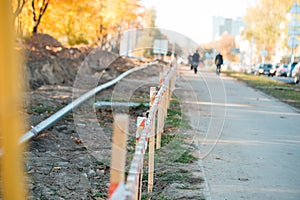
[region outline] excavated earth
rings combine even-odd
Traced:
[[[39,200],[86,199],[107,199],[109,184],[111,140],[113,117],[116,112],[124,112],[130,115],[130,120],[127,161],[126,166],[129,166],[133,154],[136,128],[135,121],[137,116],[143,116],[148,109],[143,103],[136,107],[115,107],[109,106],[93,107],[93,102],[98,101],[116,102],[124,100],[138,103],[147,102],[149,98],[149,86],[158,86],[159,80],[159,73],[163,68],[163,64],[154,64],[125,78],[125,80],[112,87],[104,90],[94,98],[67,115],[53,126],[28,142],[28,147],[25,153],[29,199]],[[68,104],[80,94],[96,86],[113,79],[123,72],[140,65],[145,65],[149,61],[124,58],[90,47],[75,47],[69,48],[65,47],[49,35],[39,34],[27,40],[20,48],[25,56],[25,72],[27,83],[27,90],[24,105],[28,123],[27,129],[38,124]],[[201,185],[203,181],[197,163],[191,160],[188,164],[173,162],[156,164],[159,170],[155,171],[153,193],[143,196],[153,199],[202,199],[201,187],[195,189],[196,185]],[[180,132],[188,139],[190,130],[185,128],[176,128],[176,133]],[[172,150],[166,145],[159,154],[159,160],[165,160],[163,152],[168,152]],[[172,136],[175,127],[165,126],[164,134]],[[147,194],[147,178],[143,178],[143,193]],[[188,178],[176,180],[176,175],[189,174]],[[147,161],[145,160],[143,171],[147,172]],[[196,154],[197,150],[193,145],[190,151]]]

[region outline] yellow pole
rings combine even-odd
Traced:
[[[0,169],[1,169],[1,187],[2,199],[7,200],[22,200],[26,199],[25,181],[24,174],[22,170],[23,165],[21,157],[21,148],[18,143],[25,121],[21,114],[21,96],[22,88],[20,87],[22,85],[22,78],[23,73],[20,69],[20,59],[14,49],[15,39],[15,34],[13,28],[11,1],[1,0],[0,3],[0,75],[0,132],[1,136],[0,141],[3,152]]]

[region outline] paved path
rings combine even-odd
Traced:
[[[181,99],[183,112],[188,116],[195,131],[194,141],[200,148],[200,158],[199,165],[205,173],[206,185],[204,189],[206,199],[219,200],[256,199],[254,200],[278,199],[282,200],[291,199],[300,200],[300,115],[299,111],[243,84],[224,75],[218,77],[211,71],[200,69],[200,73],[196,75],[186,67],[180,67],[180,77],[177,81],[175,95]]]

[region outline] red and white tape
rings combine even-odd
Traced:
[[[137,117],[137,121],[136,126],[137,126],[136,135],[136,142],[138,142],[141,136],[141,133],[139,133],[139,128],[143,128],[145,125],[146,117]]]
[[[154,123],[155,115],[158,109],[158,105],[160,104],[162,97],[166,91],[167,89],[168,82],[171,78],[177,67],[173,67],[169,72],[167,76],[163,81],[163,83],[160,88],[158,92],[154,91],[150,93],[150,97],[154,97],[154,100],[150,107],[148,118],[144,119],[140,118],[137,123],[137,126],[143,123],[144,127],[138,141],[137,142],[135,153],[133,159],[130,166],[129,173],[127,178],[127,182],[125,187],[127,191],[126,195],[128,199],[133,199],[136,189],[140,171],[143,167],[143,162],[148,143],[148,140],[150,136],[152,125]]]
[[[125,184],[123,183],[111,183],[109,189],[109,200],[124,200],[126,199],[126,195]]]

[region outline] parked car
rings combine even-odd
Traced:
[[[276,76],[283,76],[287,77],[288,65],[287,64],[283,64],[281,65],[280,65],[278,69],[276,71]]]
[[[268,76],[274,76],[275,75],[278,68],[279,68],[279,64],[277,63],[275,63],[270,70]]]
[[[292,72],[297,63],[298,62],[291,62],[288,66],[287,77],[292,77]]]
[[[295,84],[298,84],[300,79],[300,63],[298,63],[295,67],[292,72],[292,76]]]
[[[266,63],[262,64],[259,64],[259,66],[256,72],[254,73],[257,75],[263,75],[261,74],[269,75],[270,71],[271,67],[272,69],[272,64]]]

